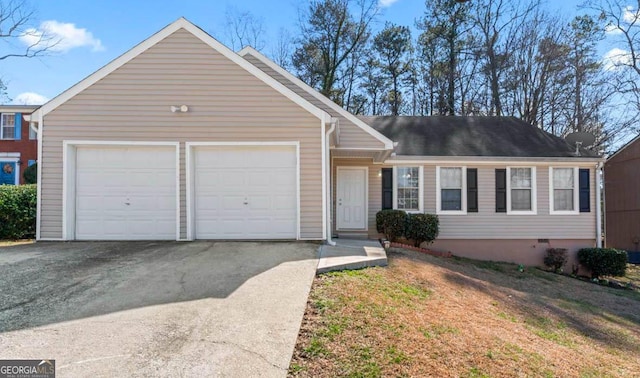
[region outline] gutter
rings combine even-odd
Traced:
[[[326,208],[327,206],[326,213],[327,213],[326,226],[327,235],[326,242],[328,245],[335,246],[336,242],[332,241],[332,212],[331,214],[332,203],[331,198],[332,200],[332,171],[330,153],[330,140],[331,134],[335,131],[338,122],[338,118],[331,118],[330,122],[331,126],[329,130],[327,131],[325,141],[325,166],[329,168],[326,173],[327,175],[326,186],[327,184],[326,193]]]
[[[601,249],[602,245],[602,212],[601,191],[604,191],[604,188],[601,184],[602,180],[601,175],[604,175],[603,167],[603,163],[601,160],[596,166],[596,223],[596,247]]]

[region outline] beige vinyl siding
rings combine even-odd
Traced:
[[[589,166],[579,166],[579,168],[590,168],[591,212],[572,215],[551,215],[549,209],[549,167],[554,165],[536,165],[537,215],[517,215],[495,212],[495,169],[508,166],[466,165],[468,168],[478,168],[478,198],[479,212],[462,215],[439,215],[440,229],[439,239],[580,239],[595,240],[596,217],[595,212],[595,170]],[[377,235],[375,227],[375,215],[381,208],[381,177],[377,176],[381,168],[392,167],[392,165],[373,164],[372,159],[333,159],[332,182],[335,191],[336,166],[369,166],[369,197],[368,212],[369,226],[368,234],[371,238]],[[436,164],[424,165],[424,212],[436,214]],[[335,207],[331,213],[335,220]],[[448,166],[461,166],[452,163]]]
[[[108,141],[180,141],[180,207],[181,237],[186,237],[186,219],[185,142],[220,141],[230,142],[247,141],[300,141],[301,196],[300,225],[302,238],[320,239],[322,235],[322,132],[320,120],[186,31],[180,29],[45,116],[43,138],[42,213],[41,238],[62,238],[62,141],[67,140]],[[170,113],[170,105],[189,105],[188,113]]]
[[[384,144],[377,139],[324,103],[279,73],[250,54],[248,54],[243,57],[252,64],[275,79],[279,82],[311,103],[335,117],[339,118],[340,138],[339,148],[361,148],[384,149]]]

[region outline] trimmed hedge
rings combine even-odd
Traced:
[[[432,243],[435,240],[439,232],[439,220],[437,216],[438,215],[417,213],[419,214],[408,214],[405,232],[406,238],[414,241],[414,246],[419,247],[424,242]]]
[[[37,182],[37,163],[35,163],[25,169],[23,173],[23,177],[25,181],[26,184],[36,184]]]
[[[378,232],[384,234],[386,239],[393,242],[404,235],[405,231],[407,215],[405,211],[388,209],[379,211],[376,215],[376,227]]]
[[[35,236],[36,223],[37,185],[23,185],[19,186],[7,185],[0,185],[0,239],[12,239],[31,238]]]
[[[578,251],[578,259],[581,264],[591,270],[592,274],[592,278],[597,278],[601,276],[624,276],[626,272],[627,262],[628,257],[626,251],[610,248],[584,248]]]

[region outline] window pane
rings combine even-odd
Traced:
[[[462,168],[440,168],[440,172],[441,188],[444,189],[462,189]]]
[[[462,210],[462,200],[461,202],[462,195],[462,191],[459,189],[441,189],[441,210]]]
[[[521,210],[519,211],[526,210],[531,210],[531,189],[511,189],[511,209],[516,211]]]
[[[29,125],[29,139],[33,140],[36,139],[37,139],[37,134]]]
[[[419,167],[397,167],[397,208],[403,210],[419,210]]]
[[[553,168],[553,185],[554,189],[572,189],[574,186],[574,168]]]
[[[554,189],[554,210],[561,211],[570,211],[574,210],[574,198],[572,189]]]
[[[511,176],[511,188],[531,188],[531,168],[510,168]]]

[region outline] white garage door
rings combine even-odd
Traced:
[[[79,240],[176,240],[176,156],[175,147],[165,146],[137,147],[114,147],[96,146],[94,147],[78,147],[76,151],[76,220],[75,237]]]
[[[297,162],[295,146],[209,146],[194,148],[195,182],[194,188],[195,234],[196,239],[295,239],[297,235]]]

